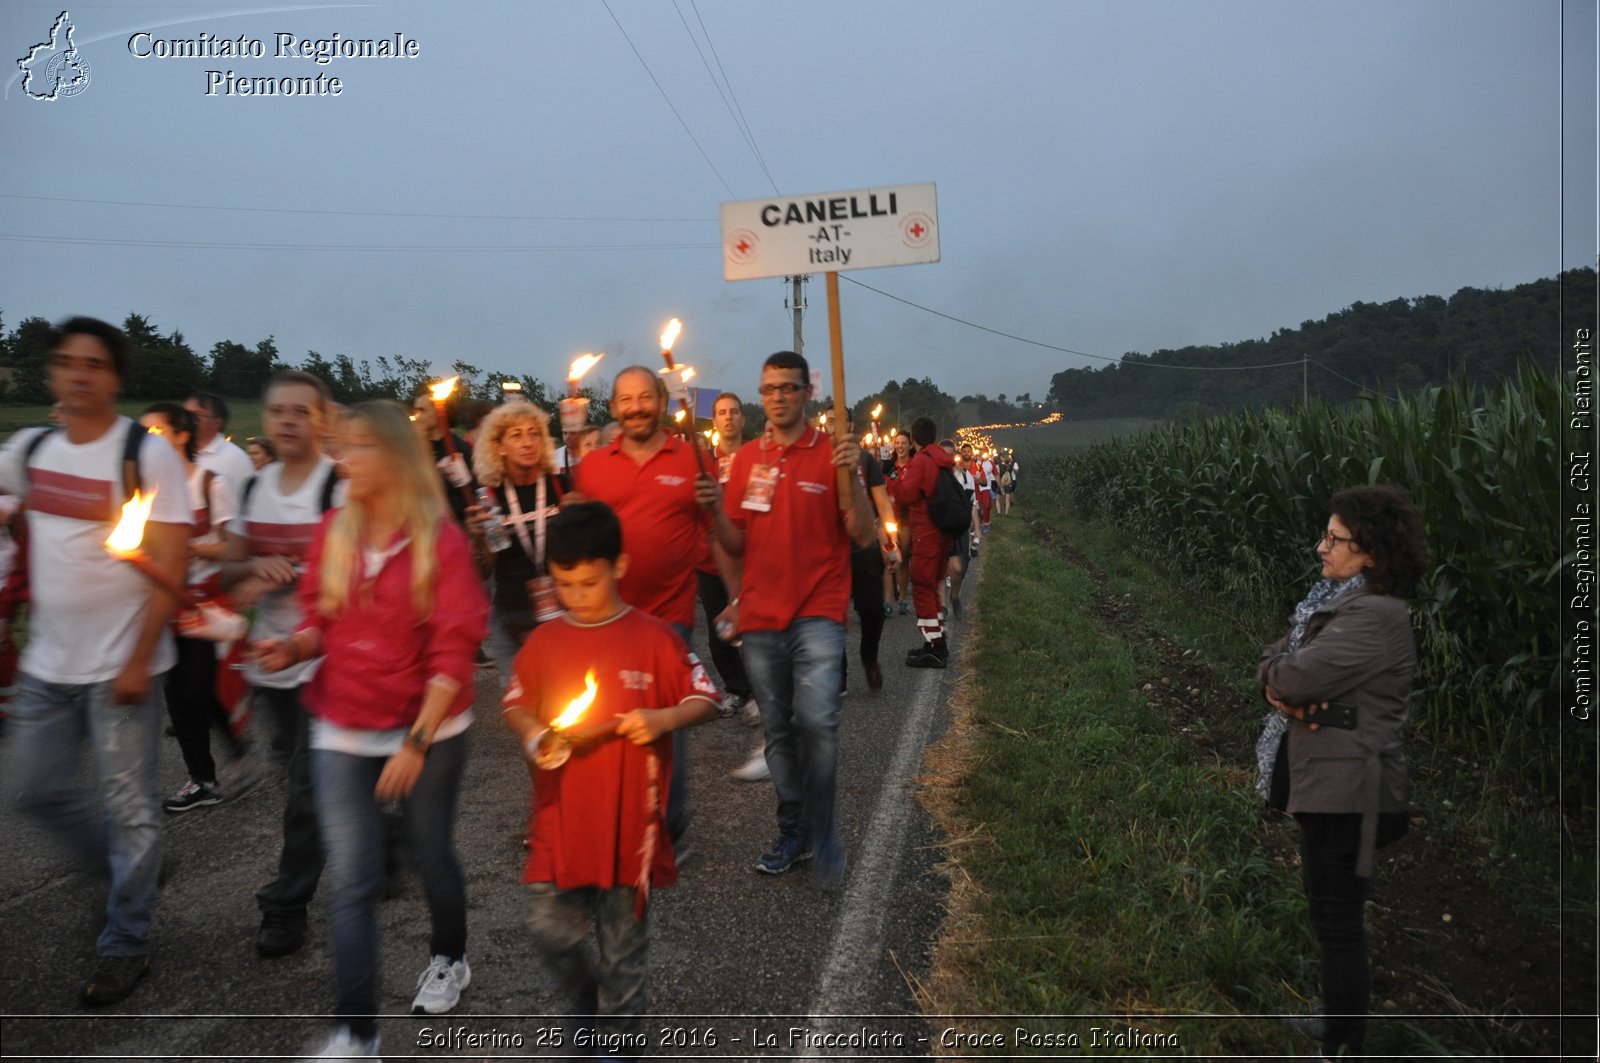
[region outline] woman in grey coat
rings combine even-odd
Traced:
[[[1287,809],[1298,821],[1309,915],[1319,945],[1325,1018],[1320,1035],[1324,1057],[1362,1053],[1369,993],[1369,977],[1363,930],[1363,905],[1370,888],[1374,850],[1405,833],[1410,789],[1401,738],[1417,656],[1407,603],[1428,563],[1421,520],[1408,498],[1393,486],[1362,486],[1342,490],[1332,498],[1326,532],[1317,545],[1323,576],[1295,611],[1290,633],[1263,653],[1257,676],[1264,696],[1286,722]]]

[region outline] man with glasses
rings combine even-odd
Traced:
[[[172,584],[182,584],[191,518],[184,468],[174,448],[117,413],[116,401],[134,349],[124,333],[103,321],[78,316],[50,332],[46,380],[62,411],[62,427],[16,433],[0,455],[0,491],[26,499],[32,612],[18,690],[10,706],[11,756],[5,783],[21,811],[52,830],[57,840],[110,879],[105,926],[97,941],[98,963],[80,989],[82,1003],[101,1006],[125,999],[149,969],[149,935],[161,861],[162,815],[156,791],[165,697],[160,676],[174,666],[175,650],[166,625],[176,602],[131,566],[113,557],[102,544],[119,517],[121,504],[136,490],[155,495],[141,549]],[[85,745],[91,749],[95,795],[76,785]]]
[[[255,467],[248,454],[225,436],[229,416],[228,406],[221,397],[212,393],[196,392],[187,399],[184,405],[196,417],[196,464],[223,478],[235,499],[241,498],[245,482],[255,474]]]
[[[754,865],[759,872],[776,875],[815,855],[814,876],[825,889],[839,886],[846,862],[835,819],[840,685],[846,614],[851,588],[851,544],[870,544],[874,535],[874,509],[856,469],[861,455],[852,435],[832,442],[804,416],[813,393],[809,367],[802,355],[787,351],[769,355],[763,366],[759,391],[769,426],[762,436],[741,448],[731,466],[724,501],[720,485],[702,476],[699,486],[702,501],[713,507],[717,537],[732,555],[743,558],[743,576],[733,607],[745,664],[760,708],[766,740],[765,755],[777,795],[778,838]],[[848,470],[849,509],[842,509],[837,469]]]

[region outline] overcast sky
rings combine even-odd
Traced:
[[[679,353],[712,385],[749,391],[763,355],[792,345],[781,280],[723,281],[719,202],[929,181],[937,183],[941,262],[841,274],[945,314],[1052,345],[1105,356],[1260,337],[1363,301],[1516,285],[1596,260],[1595,4],[1554,0],[1393,0],[1327,3],[1056,0],[1026,2],[627,0],[274,6],[121,2],[68,7],[90,82],[78,94],[46,102],[27,96],[15,62],[47,37],[62,5],[7,0],[3,12],[0,314],[8,331],[24,316],[145,314],[204,353],[215,341],[275,338],[284,357],[402,355],[558,379],[576,354],[605,349],[608,369],[657,359],[653,339],[669,316],[685,320]],[[1044,396],[1053,372],[1091,360],[991,335],[843,283],[843,331],[852,399],[890,379],[928,375],[949,392]],[[416,40],[415,59],[275,59],[278,32],[298,36]],[[249,77],[338,77],[339,97],[207,96],[208,69]],[[260,39],[265,58],[138,58],[153,42],[201,37]],[[827,362],[823,283],[816,277],[804,333],[813,365]]]

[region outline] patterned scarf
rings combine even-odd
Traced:
[[[1303,644],[1310,618],[1320,608],[1351,592],[1365,587],[1367,582],[1364,572],[1343,580],[1325,578],[1317,582],[1303,600],[1295,608],[1287,645],[1287,652],[1297,652]],[[1268,797],[1271,778],[1280,744],[1289,727],[1289,716],[1274,708],[1263,718],[1263,732],[1256,747],[1258,771],[1254,787],[1257,794],[1264,800]]]

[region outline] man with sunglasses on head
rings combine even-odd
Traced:
[[[726,550],[743,559],[742,581],[727,612],[742,639],[742,654],[761,713],[766,742],[765,754],[777,796],[778,838],[756,862],[756,871],[777,875],[814,856],[814,877],[826,889],[841,883],[846,859],[836,824],[838,725],[846,611],[851,593],[851,546],[871,544],[875,533],[874,510],[861,477],[854,475],[861,455],[853,435],[831,440],[804,416],[813,394],[808,363],[801,355],[786,350],[766,358],[758,387],[768,429],[734,456],[725,492],[710,477],[699,478],[700,499],[713,510],[717,536]],[[838,469],[847,470],[848,509],[841,506]]]

